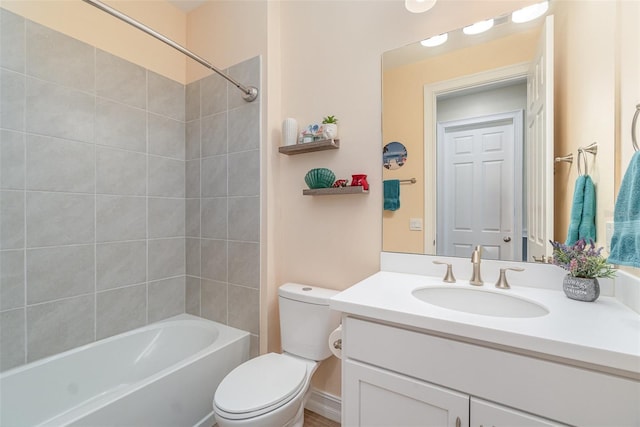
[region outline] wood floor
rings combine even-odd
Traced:
[[[305,411],[304,427],[340,427],[340,424],[321,416],[316,413],[309,411],[306,408]],[[215,423],[213,427],[219,427]]]
[[[340,427],[339,423],[332,421],[306,409],[305,410],[304,427]]]

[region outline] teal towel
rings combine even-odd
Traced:
[[[614,232],[611,241],[611,250],[607,261],[612,264],[631,266],[640,268],[640,150],[633,155],[633,156],[625,174],[619,191],[615,206],[614,215]]]
[[[400,208],[400,182],[397,178],[392,180],[386,180],[383,182],[384,196],[384,210],[394,211]]]
[[[575,184],[574,191],[568,235],[565,244],[571,247],[579,238],[579,230],[582,216],[584,197],[584,193],[586,177],[583,175],[579,175]]]
[[[591,240],[596,241],[596,196],[594,184],[590,176],[586,175],[585,180],[582,214],[580,222],[578,235],[579,239],[584,239],[587,243]]]

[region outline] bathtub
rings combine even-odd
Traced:
[[[0,374],[0,427],[53,426],[165,426],[169,427],[190,426],[211,427],[214,423],[212,402],[215,390],[225,375],[249,357],[249,333],[200,318],[184,314],[15,368]]]

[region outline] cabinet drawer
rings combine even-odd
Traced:
[[[530,413],[538,414],[563,423],[579,425],[635,426],[640,425],[640,382],[553,362],[452,340],[347,316],[343,322],[343,359],[353,359],[479,397]]]

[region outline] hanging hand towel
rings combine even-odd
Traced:
[[[397,178],[392,180],[386,180],[383,182],[384,196],[384,210],[394,211],[400,208],[400,182]]]
[[[574,191],[568,235],[565,244],[571,247],[579,238],[579,231],[582,215],[584,200],[584,193],[586,177],[583,175],[579,175],[575,184]]]
[[[633,156],[625,174],[619,191],[615,206],[614,215],[614,232],[611,241],[611,250],[607,261],[612,264],[616,264],[636,267],[640,268],[640,150],[633,155]]]
[[[583,237],[587,243],[591,240],[596,241],[596,196],[594,184],[590,176],[586,175],[585,178],[584,192],[582,212],[578,234],[578,239],[583,239]]]

